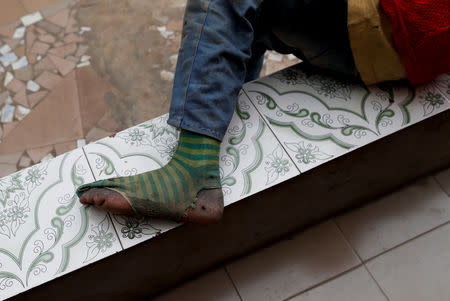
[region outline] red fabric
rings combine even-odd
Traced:
[[[392,23],[394,43],[396,50],[404,61],[407,72],[408,80],[414,85],[424,84],[432,80],[443,73],[450,72],[450,0],[381,0],[381,6],[384,11]]]

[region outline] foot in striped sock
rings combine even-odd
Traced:
[[[82,204],[90,204],[113,213],[130,214],[137,214],[180,221],[205,224],[215,222],[221,218],[223,210],[223,196],[220,183],[219,162],[220,142],[209,137],[184,130],[182,130],[176,151],[169,163],[160,169],[132,176],[103,180],[81,186],[76,190]]]

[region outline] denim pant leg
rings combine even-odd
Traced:
[[[226,131],[234,111],[238,93],[246,79],[249,79],[247,75],[247,64],[253,68],[251,77],[255,78],[256,70],[261,64],[261,58],[253,58],[249,64],[252,53],[252,47],[254,31],[252,25],[252,20],[255,16],[260,0],[233,1],[227,0],[189,0],[186,7],[181,42],[176,69],[172,94],[172,99],[168,123],[174,126],[212,137],[221,141]]]

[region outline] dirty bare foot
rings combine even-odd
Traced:
[[[198,224],[208,224],[218,222],[222,216],[224,206],[222,193],[221,189],[217,188],[213,189],[202,190],[198,193],[194,208],[189,208],[187,211],[187,216],[180,221],[184,222]],[[89,204],[112,213],[131,215],[137,214],[136,213],[124,196],[117,192],[106,188],[92,188],[83,194],[80,200],[81,203],[87,205]]]

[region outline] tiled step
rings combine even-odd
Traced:
[[[2,266],[0,284],[0,297],[5,298],[49,280],[55,279],[18,296],[13,300],[27,300],[37,298],[120,300],[149,296],[213,265],[264,245],[292,231],[320,221],[341,211],[363,203],[417,177],[422,176],[450,164],[450,115],[447,84],[450,78],[444,76],[426,87],[415,90],[402,86],[365,89],[353,83],[344,82],[318,74],[308,74],[294,67],[246,85],[240,95],[237,109],[221,148],[221,173],[227,209],[220,223],[206,227],[179,224],[151,219],[136,219],[102,213],[89,207],[83,207],[72,197],[76,186],[86,181],[136,173],[157,168],[168,161],[176,145],[178,132],[166,124],[167,115],[149,121],[54,159],[38,177],[34,176],[45,164],[16,173],[23,183],[39,183],[39,189],[32,193],[23,185],[19,188],[14,175],[1,180],[3,196],[9,209],[27,206],[20,222],[8,224],[9,236],[0,234],[0,262]],[[92,262],[118,251],[122,251],[87,267]],[[23,264],[13,259],[28,253]],[[22,191],[28,199],[21,202]]]

